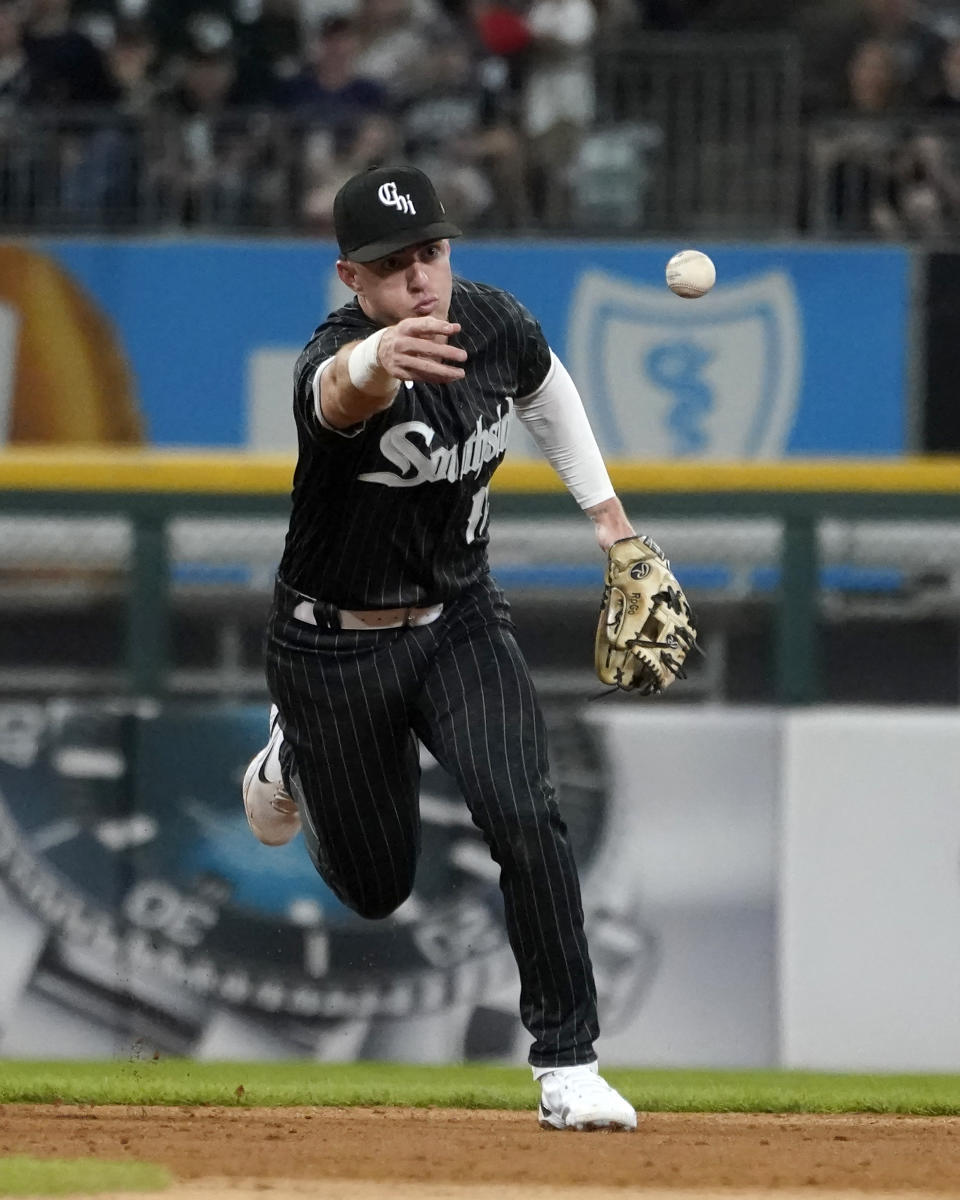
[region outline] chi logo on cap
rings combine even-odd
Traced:
[[[396,182],[390,181],[381,185],[378,190],[378,198],[384,206],[396,208],[400,212],[410,214],[416,214],[416,209],[409,193],[405,194],[398,194]]]

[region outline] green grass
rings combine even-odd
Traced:
[[[104,1062],[0,1062],[0,1103],[49,1102],[84,1104],[279,1106],[287,1105],[394,1106],[526,1109],[534,1105],[537,1093],[528,1070],[472,1064],[442,1067],[368,1063],[328,1064],[299,1061],[276,1063],[217,1063],[162,1059]],[[931,1115],[960,1114],[960,1075],[847,1075],[770,1071],[657,1071],[606,1069],[604,1075],[642,1111],[747,1112],[862,1112]]]
[[[59,1196],[102,1192],[153,1191],[167,1187],[173,1179],[165,1168],[153,1164],[134,1162],[116,1162],[93,1159],[41,1159],[24,1156],[0,1157],[0,1196]]]

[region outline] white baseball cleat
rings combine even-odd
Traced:
[[[637,1127],[637,1115],[632,1106],[599,1075],[597,1062],[585,1065],[557,1068],[539,1076],[541,1095],[539,1107],[539,1125],[545,1129],[588,1131],[597,1130],[620,1131],[634,1131]]]
[[[270,846],[287,845],[301,829],[301,821],[296,803],[284,787],[279,759],[279,750],[283,737],[277,706],[272,706],[270,712],[270,735],[267,744],[251,761],[245,773],[242,790],[245,813],[250,828],[261,843]]]

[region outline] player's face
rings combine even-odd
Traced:
[[[392,324],[409,317],[431,316],[447,319],[452,287],[449,241],[442,239],[408,247],[369,263],[359,263],[343,260],[337,263],[339,276],[357,295],[364,312],[380,324]]]

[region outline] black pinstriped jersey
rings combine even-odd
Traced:
[[[403,383],[391,407],[352,429],[338,432],[319,422],[311,386],[318,366],[345,344],[367,336],[377,328],[354,300],[327,317],[302,352],[295,367],[294,404],[299,444],[291,518],[279,574],[285,582],[308,596],[353,609],[432,604],[450,599],[487,572],[487,530],[489,481],[504,455],[516,398],[530,395],[546,379],[551,353],[538,322],[513,295],[496,288],[454,277],[449,319],[462,327],[451,341],[468,351],[465,379],[442,385]]]

